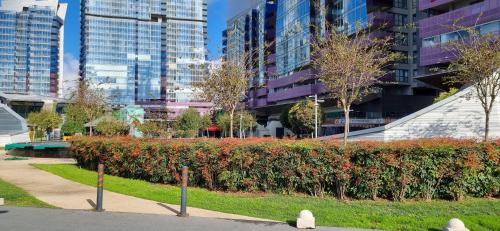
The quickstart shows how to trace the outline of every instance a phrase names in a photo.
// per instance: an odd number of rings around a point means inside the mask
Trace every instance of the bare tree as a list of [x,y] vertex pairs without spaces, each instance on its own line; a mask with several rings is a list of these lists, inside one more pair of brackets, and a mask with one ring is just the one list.
[[215,107],[219,108],[228,112],[230,117],[230,123],[229,134],[231,138],[233,138],[234,114],[237,107],[241,100],[245,98],[247,89],[252,73],[248,71],[245,62],[222,61],[224,62],[218,67],[199,84],[198,85],[202,98],[208,101],[213,102]]
[[333,98],[337,100],[338,106],[342,108],[345,116],[344,135],[344,145],[347,145],[347,136],[349,132],[349,112],[353,103],[360,100],[375,90],[375,85],[379,82],[379,78],[387,74],[387,68],[392,62],[399,58],[398,54],[390,52],[392,43],[390,38],[374,38],[369,36],[369,31],[357,29],[352,35],[332,30],[323,38],[318,39],[313,45],[313,65],[318,73],[317,76],[324,85]]
[[106,98],[102,90],[101,90],[96,87],[92,87],[88,81],[81,80],[75,92],[71,96],[73,107],[77,110],[81,111],[81,113],[85,115],[87,121],[90,122],[90,128],[89,135],[92,136],[93,134],[93,122],[99,117],[103,114],[107,106]]
[[490,115],[496,99],[500,92],[500,35],[493,33],[483,33],[474,26],[466,28],[462,27],[454,27],[458,28],[456,33],[460,34],[460,39],[451,42],[443,47],[450,52],[457,58],[450,63],[449,70],[453,73],[449,81],[469,86],[473,86],[476,92],[478,98],[485,113],[485,125],[484,140],[487,141],[489,137],[489,127]]

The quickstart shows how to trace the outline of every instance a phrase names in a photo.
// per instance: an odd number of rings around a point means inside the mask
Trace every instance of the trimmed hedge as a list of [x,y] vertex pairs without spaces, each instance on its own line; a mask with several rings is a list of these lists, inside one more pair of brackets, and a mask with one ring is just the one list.
[[269,191],[281,193],[304,193],[315,196],[332,195],[342,198],[348,197],[360,199],[369,198],[383,198],[397,200],[408,198],[424,198],[460,199],[467,195],[478,197],[498,196],[500,185],[500,142],[480,143],[470,140],[439,139],[392,142],[360,142],[351,144],[346,151],[339,142],[324,142],[309,140],[296,141],[267,139],[228,140],[142,140],[125,137],[109,138],[101,138],[92,137],[74,140],[72,144],[72,152],[81,167],[95,170],[99,159],[105,163],[107,174],[168,184],[177,184],[180,178],[179,173],[182,166],[187,165],[190,169],[190,185],[214,190],[231,191]]

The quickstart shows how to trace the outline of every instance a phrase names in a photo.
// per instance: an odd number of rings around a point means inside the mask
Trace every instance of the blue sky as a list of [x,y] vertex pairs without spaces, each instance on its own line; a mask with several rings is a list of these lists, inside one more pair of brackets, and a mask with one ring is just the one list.
[[[209,59],[217,58],[220,54],[222,36],[221,34],[225,27],[226,21],[228,0],[208,0],[209,5],[208,12],[208,41]],[[80,41],[80,28],[79,15],[80,7],[79,0],[64,0],[69,4],[65,22],[65,53],[71,55],[71,58],[75,58],[79,57]]]

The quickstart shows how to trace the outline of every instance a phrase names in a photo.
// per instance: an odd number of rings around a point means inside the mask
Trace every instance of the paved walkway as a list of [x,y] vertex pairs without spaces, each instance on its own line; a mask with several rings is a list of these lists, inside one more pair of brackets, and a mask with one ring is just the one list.
[[[171,230],[180,231],[210,231],[214,230],[221,231],[269,231],[293,231],[297,229],[287,224],[257,221],[228,220],[220,219],[192,217],[186,218],[147,214],[115,213],[101,213],[77,210],[47,209],[4,207],[0,207],[0,230],[5,231],[82,231],[94,230],[99,231],[158,231],[156,230],[167,231]],[[360,229],[334,228],[321,227],[315,230],[322,231],[361,231]]]
[[[92,210],[95,204],[96,188],[71,181],[44,171],[37,169],[29,164],[36,163],[47,164],[74,163],[73,159],[47,159],[31,158],[27,160],[7,161],[3,160],[4,155],[0,152],[0,178],[13,184],[23,189],[40,200],[63,209],[86,210]],[[106,211],[113,212],[139,213],[146,214],[176,215],[179,210],[179,206],[161,203],[107,191],[105,189],[104,194],[103,207]],[[189,216],[212,218],[247,220],[265,220],[255,218],[206,210],[195,208],[188,208]]]

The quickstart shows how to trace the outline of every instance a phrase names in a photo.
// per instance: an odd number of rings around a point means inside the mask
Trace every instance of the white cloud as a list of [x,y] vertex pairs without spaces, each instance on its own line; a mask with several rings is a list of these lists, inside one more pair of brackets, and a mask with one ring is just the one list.
[[64,54],[64,63],[63,92],[63,96],[64,98],[68,98],[73,91],[75,90],[78,85],[78,81],[80,77],[79,74],[79,60],[69,53]]

